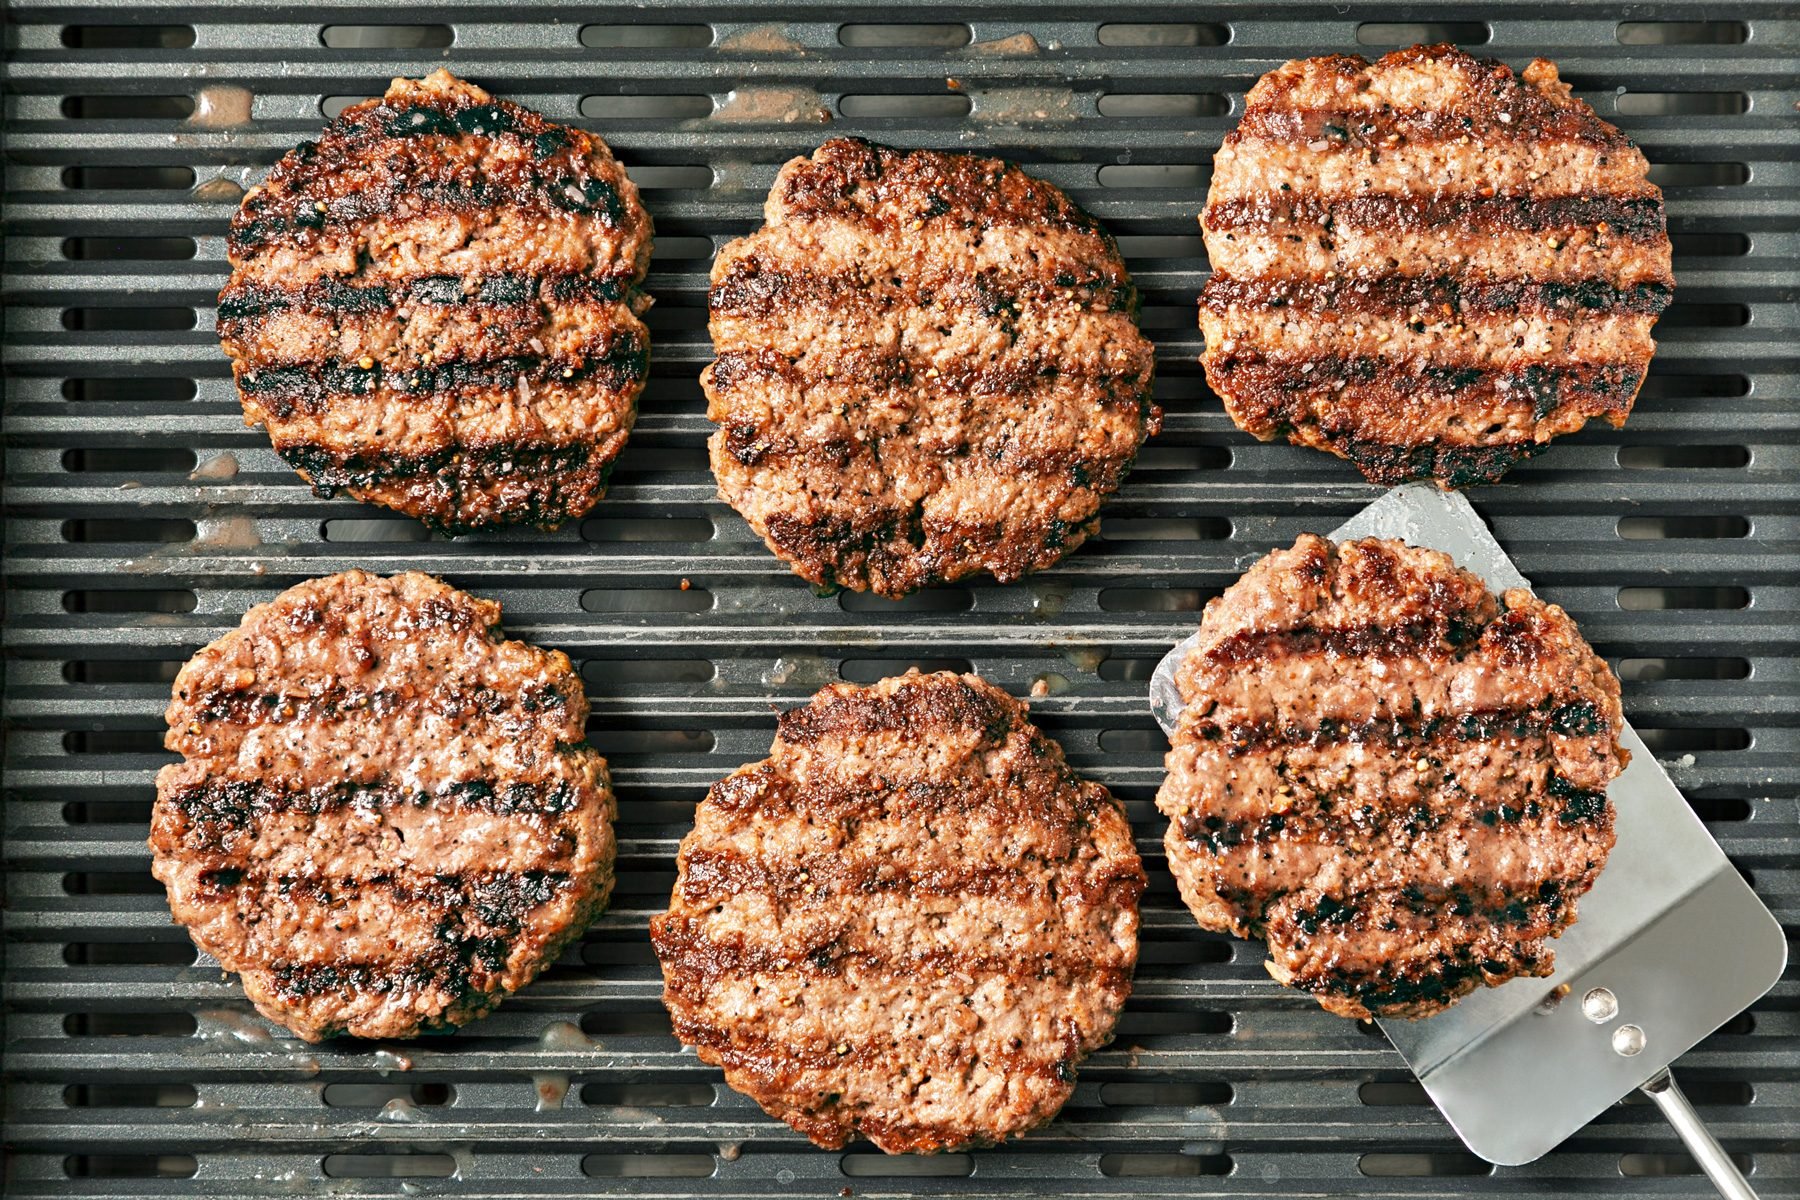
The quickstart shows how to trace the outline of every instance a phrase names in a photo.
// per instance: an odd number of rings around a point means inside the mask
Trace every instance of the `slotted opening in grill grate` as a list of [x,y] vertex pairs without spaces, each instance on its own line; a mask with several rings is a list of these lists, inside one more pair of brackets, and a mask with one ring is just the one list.
[[[1800,168],[1792,152],[1794,25],[1783,5],[1371,5],[889,6],[504,7],[454,2],[409,12],[346,4],[321,12],[232,1],[204,7],[15,4],[7,13],[5,252],[4,990],[8,1194],[24,1196],[747,1194],[1636,1195],[1709,1195],[1652,1109],[1623,1104],[1539,1164],[1496,1170],[1465,1153],[1376,1030],[1334,1020],[1266,979],[1261,947],[1198,931],[1168,878],[1153,801],[1163,745],[1142,700],[1153,663],[1248,562],[1303,530],[1328,530],[1374,495],[1335,459],[1238,435],[1203,382],[1193,302],[1207,267],[1196,225],[1214,154],[1257,76],[1289,57],[1451,39],[1519,65],[1538,54],[1643,145],[1667,194],[1679,289],[1631,424],[1567,438],[1475,500],[1527,576],[1571,612],[1624,678],[1628,715],[1789,929],[1800,919],[1800,739],[1795,722],[1800,380],[1792,297],[1800,246]],[[1138,987],[1115,1044],[1092,1059],[1060,1120],[1012,1147],[920,1160],[812,1151],[673,1041],[644,924],[668,899],[675,847],[708,783],[767,751],[774,715],[831,681],[870,681],[911,665],[977,671],[1032,703],[1074,764],[1125,799],[1150,873]],[[283,586],[350,567],[428,570],[504,603],[513,631],[568,651],[585,678],[621,800],[619,886],[612,910],[533,987],[463,1033],[405,1045],[302,1044],[250,1017],[240,991],[171,924],[143,845],[170,681],[183,660]],[[1011,156],[1064,188],[1109,225],[1141,286],[1167,420],[1092,540],[1059,568],[1013,587],[958,585],[906,599],[814,595],[715,497],[704,450],[705,289],[713,252],[755,226],[779,164],[835,133]],[[657,222],[651,382],[608,500],[578,527],[451,540],[352,501],[315,499],[242,418],[212,329],[230,211],[273,161],[345,107],[439,64],[606,138],[639,182]],[[1794,976],[1697,1049],[1682,1084],[1771,1196],[1800,1182]]]

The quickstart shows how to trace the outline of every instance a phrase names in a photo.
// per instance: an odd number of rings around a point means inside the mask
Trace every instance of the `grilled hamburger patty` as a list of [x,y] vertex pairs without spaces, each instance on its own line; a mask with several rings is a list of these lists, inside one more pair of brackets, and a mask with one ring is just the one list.
[[174,917],[225,970],[238,972],[255,1007],[309,1041],[340,1033],[369,1038],[408,1036],[477,1019],[538,974],[603,909],[613,884],[614,804],[605,763],[583,740],[588,701],[567,656],[501,638],[500,608],[417,572],[384,579],[353,571],[300,584],[247,613],[240,628],[203,649],[179,673],[167,714],[167,747],[185,758],[159,772],[150,840],[154,875],[166,885]]
[[454,533],[519,522],[551,528],[592,508],[632,427],[650,352],[641,285],[651,250],[651,226],[632,183],[599,138],[558,125],[439,70],[422,81],[396,79],[383,98],[349,107],[316,141],[302,143],[244,198],[226,242],[233,273],[219,299],[218,331],[233,368],[248,424],[267,425],[277,452],[325,497],[341,490]]
[[1672,295],[1671,254],[1660,190],[1647,181],[1647,160],[1628,138],[1571,95],[1551,62],[1536,59],[1517,79],[1504,63],[1476,60],[1450,45],[1399,50],[1372,65],[1360,57],[1333,56],[1293,61],[1261,78],[1248,95],[1244,118],[1219,151],[1202,225],[1213,272],[1199,300],[1207,378],[1240,428],[1266,441],[1279,436],[1346,457],[1378,485],[1425,477],[1452,487],[1493,481],[1551,440],[1598,417],[1623,425],[1655,348],[1649,331]]
[[740,1091],[823,1147],[838,1148],[859,1132],[887,1152],[935,1151],[996,1142],[1051,1119],[1072,1092],[1077,1062],[1110,1039],[1137,957],[1138,899],[1146,881],[1121,804],[1068,768],[1059,747],[1028,722],[1025,706],[975,676],[912,672],[863,688],[835,684],[781,717],[771,756],[714,784],[682,845],[670,908],[650,925],[676,1033]]
[[854,139],[835,139],[783,168],[768,199],[765,228],[724,248],[714,263],[709,301],[715,360],[701,376],[717,431],[709,447],[721,494],[803,578],[891,596],[985,570],[1005,582],[1056,562],[1095,531],[1100,499],[1117,489],[1161,414],[1150,398],[1154,349],[1136,330],[1137,294],[1111,236],[1056,188],[1001,161],[962,154],[895,150]]
[[1156,804],[1172,820],[1165,844],[1182,896],[1204,928],[1268,940],[1270,974],[1344,1016],[1422,1017],[1440,1011],[1479,985],[1550,973],[1554,956],[1546,942],[1576,920],[1576,903],[1601,871],[1615,838],[1606,787],[1629,759],[1617,740],[1622,721],[1618,682],[1562,609],[1517,589],[1499,599],[1443,553],[1375,539],[1341,544],[1306,534],[1291,549],[1269,554],[1204,611],[1199,642],[1176,674],[1184,705]]

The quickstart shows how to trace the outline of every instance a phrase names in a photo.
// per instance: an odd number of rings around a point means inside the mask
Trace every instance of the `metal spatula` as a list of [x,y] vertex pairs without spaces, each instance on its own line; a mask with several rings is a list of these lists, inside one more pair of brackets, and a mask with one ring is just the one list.
[[[1383,1020],[1380,1025],[1468,1149],[1490,1162],[1512,1166],[1539,1158],[1636,1087],[1654,1099],[1722,1195],[1753,1200],[1756,1194],[1681,1094],[1667,1066],[1770,989],[1785,969],[1786,943],[1781,927],[1730,863],[1635,732],[1627,725],[1620,738],[1633,759],[1608,790],[1616,813],[1617,844],[1592,891],[1580,900],[1578,922],[1554,942],[1557,970],[1549,979],[1518,979],[1473,994],[1428,1020]],[[1464,496],[1424,484],[1394,489],[1329,535],[1338,540],[1376,535],[1442,550],[1497,591],[1527,585]],[[1181,705],[1173,674],[1194,643],[1192,636],[1165,656],[1152,678],[1151,708],[1166,732],[1172,731]]]

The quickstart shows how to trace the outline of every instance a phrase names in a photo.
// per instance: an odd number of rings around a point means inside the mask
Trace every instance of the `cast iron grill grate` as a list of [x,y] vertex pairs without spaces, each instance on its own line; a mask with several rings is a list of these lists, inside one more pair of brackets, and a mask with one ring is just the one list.
[[[1627,679],[1628,713],[1733,857],[1789,928],[1800,923],[1799,639],[1800,415],[1794,298],[1800,242],[1794,63],[1800,25],[1785,6],[1465,4],[1356,9],[1273,0],[1230,7],[890,4],[863,16],[806,4],[739,7],[137,5],[13,5],[5,87],[5,1136],[11,1194],[105,1196],[642,1192],[676,1195],[1001,1192],[1710,1195],[1653,1111],[1623,1105],[1539,1164],[1497,1171],[1465,1154],[1381,1039],[1269,984],[1255,946],[1198,932],[1173,896],[1151,804],[1163,745],[1142,698],[1152,663],[1245,563],[1304,529],[1330,529],[1375,494],[1334,459],[1237,435],[1200,379],[1193,301],[1206,267],[1196,225],[1213,151],[1258,74],[1291,56],[1450,38],[1518,64],[1540,52],[1644,145],[1667,192],[1681,289],[1631,425],[1578,435],[1474,498],[1522,569],[1576,618]],[[1128,800],[1152,874],[1140,982],[1115,1046],[1093,1059],[1060,1121],[1003,1150],[918,1160],[817,1152],[728,1090],[670,1039],[644,925],[673,882],[672,850],[706,784],[767,748],[772,713],[833,679],[870,680],[914,664],[973,668],[1018,694],[1046,685],[1035,711],[1076,762]],[[305,1045],[269,1034],[169,918],[142,846],[168,683],[181,660],[283,586],[350,566],[427,569],[506,603],[511,628],[581,660],[594,700],[593,739],[614,763],[622,804],[620,884],[614,908],[542,982],[464,1034],[407,1045]],[[713,496],[702,452],[705,271],[718,244],[753,227],[777,165],[836,132],[1012,156],[1066,188],[1118,233],[1143,289],[1168,420],[1093,542],[1062,567],[1015,588],[951,587],[894,605],[857,596],[817,597],[788,575]],[[448,542],[355,503],[316,501],[240,417],[211,329],[227,216],[245,185],[340,106],[444,62],[502,94],[602,132],[642,183],[659,228],[653,380],[611,498],[579,528]],[[1793,977],[1684,1059],[1683,1083],[1768,1196],[1800,1191],[1800,985]]]

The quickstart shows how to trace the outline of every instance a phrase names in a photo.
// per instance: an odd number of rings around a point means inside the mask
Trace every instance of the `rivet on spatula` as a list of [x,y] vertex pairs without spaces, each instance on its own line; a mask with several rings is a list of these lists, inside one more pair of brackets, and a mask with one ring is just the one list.
[[1633,1057],[1642,1052],[1645,1047],[1647,1039],[1642,1027],[1632,1024],[1625,1024],[1614,1030],[1612,1037],[1612,1046],[1616,1053],[1625,1057]]

